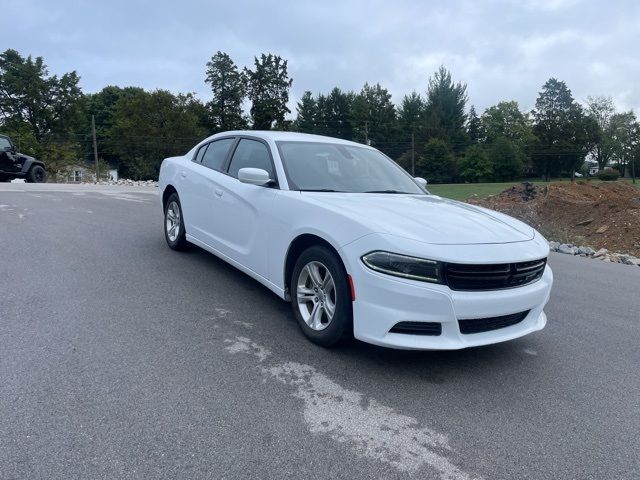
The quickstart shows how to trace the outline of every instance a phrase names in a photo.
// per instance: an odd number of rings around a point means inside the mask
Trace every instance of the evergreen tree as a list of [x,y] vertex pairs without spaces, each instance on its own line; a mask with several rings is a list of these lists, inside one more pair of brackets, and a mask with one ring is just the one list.
[[468,116],[467,114],[466,129],[467,135],[469,140],[472,145],[481,142],[481,126],[480,119],[477,114],[474,106],[471,105]]
[[350,92],[342,92],[339,88],[335,87],[324,99],[319,109],[322,118],[323,126],[323,134],[334,137],[352,140],[353,134],[351,120],[351,111],[354,95]]
[[206,65],[206,82],[210,85],[213,96],[212,100],[207,103],[211,125],[214,131],[227,131],[245,128],[247,123],[243,113],[242,104],[246,95],[246,77],[237,67],[228,54],[218,51]]
[[317,102],[310,91],[305,91],[297,105],[297,114],[296,119],[294,122],[294,130],[304,133],[317,133],[316,123],[318,108]]
[[287,61],[278,56],[270,54],[254,58],[254,70],[245,68],[244,72],[247,78],[247,87],[248,97],[252,103],[250,111],[254,130],[268,130],[275,127],[282,128],[285,124],[285,115],[290,112],[287,106],[289,99],[289,91],[293,81],[289,77],[287,71]]
[[353,98],[352,115],[353,137],[356,142],[372,144],[394,158],[400,152],[395,152],[391,143],[394,139],[397,126],[395,107],[391,100],[391,94],[379,84],[372,86],[366,83],[360,93]]
[[397,110],[398,126],[400,131],[401,137],[404,141],[410,140],[412,134],[419,130],[424,119],[425,107],[425,103],[422,97],[415,91],[410,94],[404,96]]
[[577,116],[577,106],[569,89],[564,82],[551,77],[544,85],[537,99],[533,112],[534,132],[541,144],[533,151],[532,161],[538,173],[548,181],[553,175],[557,175],[563,169],[566,157],[575,157],[576,147],[572,141],[575,120]]
[[467,100],[466,85],[459,82],[454,84],[450,72],[442,65],[429,80],[426,109],[426,133],[429,138],[434,137],[443,140],[455,154],[461,153],[467,145],[468,140],[465,128],[466,117],[465,108]]

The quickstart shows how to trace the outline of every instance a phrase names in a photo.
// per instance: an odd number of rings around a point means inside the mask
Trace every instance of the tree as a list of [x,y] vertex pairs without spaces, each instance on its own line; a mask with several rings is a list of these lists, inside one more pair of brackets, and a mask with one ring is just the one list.
[[411,136],[421,125],[424,119],[425,109],[425,103],[422,97],[415,91],[410,94],[404,96],[397,110],[398,125],[401,135],[402,140],[405,141],[410,140]]
[[485,110],[480,119],[480,135],[483,142],[487,145],[491,145],[498,137],[503,137],[509,140],[517,151],[517,156],[529,170],[528,159],[533,148],[537,143],[530,120],[527,115],[520,110],[517,101],[504,101],[492,106]]
[[167,157],[183,154],[207,134],[199,124],[198,116],[194,111],[194,99],[192,95],[176,95],[164,90],[157,90],[152,92],[139,91],[132,95],[121,98],[116,105],[114,113],[114,123],[111,133],[112,142],[110,146],[112,153],[120,159],[120,174],[124,177],[139,179],[157,178],[162,160]]
[[353,137],[355,141],[371,144],[393,157],[397,156],[398,152],[394,152],[392,143],[397,128],[395,107],[391,100],[391,94],[379,84],[372,86],[366,83],[360,93],[354,97],[352,107],[352,115]]
[[609,132],[611,136],[609,141],[613,148],[613,158],[616,162],[621,176],[625,176],[626,168],[630,164],[637,147],[637,124],[634,112],[632,111],[613,114],[611,118]]
[[[120,99],[142,94],[144,90],[138,87],[127,87],[123,88],[115,86],[108,86],[96,93],[86,95],[85,100],[85,125],[91,125],[91,116],[93,115],[95,119],[96,129],[96,135],[99,155],[109,164],[117,164],[119,159],[113,152],[111,147],[112,141],[111,132],[115,122],[115,111],[117,103]],[[90,136],[90,129],[86,128],[84,132],[85,134],[83,145],[83,151],[82,155],[84,159],[93,161],[93,151],[92,142]]]
[[514,146],[513,142],[503,136],[499,136],[493,142],[489,150],[489,157],[492,164],[493,177],[499,181],[512,180],[522,175],[523,165],[522,153]]
[[581,132],[586,124],[583,120],[584,116],[580,107],[573,99],[571,92],[565,83],[554,78],[550,78],[544,85],[538,97],[533,111],[534,127],[534,132],[539,140],[539,144],[532,153],[532,160],[539,174],[543,175],[548,182],[552,175],[556,175],[568,164],[575,165],[579,156],[585,154],[584,145],[589,139],[590,135],[583,135]]
[[318,112],[318,107],[317,102],[313,97],[312,92],[308,91],[305,91],[302,96],[300,101],[297,104],[297,114],[296,119],[294,122],[294,129],[303,133],[316,133],[316,119]]
[[427,95],[426,112],[426,134],[429,138],[434,137],[443,140],[455,154],[462,153],[468,142],[465,127],[466,118],[465,109],[467,99],[466,84],[452,82],[451,73],[442,65],[429,80]]
[[354,96],[352,92],[344,92],[335,86],[327,96],[323,96],[318,102],[318,114],[316,123],[321,134],[349,140],[353,138],[353,131],[351,121],[351,112]]
[[246,95],[246,86],[247,80],[245,74],[237,69],[236,65],[228,54],[218,51],[206,65],[206,81],[211,87],[213,97],[207,106],[214,131],[226,131],[246,128],[246,119],[243,113],[242,104]]
[[49,134],[57,134],[68,133],[81,122],[82,93],[79,86],[79,77],[75,71],[64,74],[60,77],[50,75],[42,57],[38,57],[34,59],[30,56],[23,58],[17,51],[9,49],[0,54],[0,113],[3,122],[9,120],[25,122],[29,124],[35,137],[39,141]]
[[422,176],[432,182],[437,183],[445,183],[451,181],[454,174],[455,165],[453,153],[445,141],[441,139],[430,139],[425,145],[422,153],[418,158],[416,163],[417,169],[417,175]]
[[599,169],[602,170],[606,167],[614,155],[615,149],[614,141],[615,131],[615,125],[610,121],[615,114],[615,107],[611,98],[602,96],[593,97],[589,96],[587,99],[587,114],[596,121],[602,133],[600,140],[596,144],[592,153],[594,158],[598,163]]
[[467,115],[466,126],[466,131],[468,138],[472,145],[481,142],[481,124],[480,119],[477,114],[474,106],[472,104],[469,111],[469,114]]
[[491,179],[493,172],[492,164],[488,157],[484,147],[475,143],[467,149],[460,161],[459,172],[460,174],[466,181],[473,182],[485,181]]
[[524,147],[530,139],[532,132],[531,126],[525,114],[521,112],[516,101],[504,101],[490,107],[482,114],[480,122],[483,140],[487,143],[492,143],[499,137],[504,137],[515,143],[520,147]]
[[8,134],[17,134],[19,142],[29,146],[27,151],[48,163],[50,172],[55,175],[57,169],[74,162],[80,149],[77,133],[83,130],[83,95],[79,86],[79,78],[75,70],[60,76],[50,75],[42,57],[22,57],[17,51],[9,49],[0,54],[0,124]]
[[247,94],[252,103],[250,111],[252,119],[253,129],[259,130],[264,129],[268,130],[274,127],[282,127],[285,123],[285,115],[290,112],[287,106],[289,99],[289,91],[293,81],[288,77],[287,68],[287,61],[278,56],[261,54],[260,58],[255,57],[253,70],[247,68],[243,69],[247,79]]
[[570,140],[571,144],[571,151],[565,155],[564,160],[565,169],[569,171],[571,176],[571,180],[574,180],[576,170],[580,170],[584,163],[586,157],[595,147],[602,137],[602,132],[599,125],[592,117],[585,115],[581,106],[577,104],[573,111],[571,126],[572,127]]

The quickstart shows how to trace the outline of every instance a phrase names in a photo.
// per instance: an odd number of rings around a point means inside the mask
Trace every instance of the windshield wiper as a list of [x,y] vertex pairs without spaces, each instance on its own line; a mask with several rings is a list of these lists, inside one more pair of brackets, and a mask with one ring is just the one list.
[[325,188],[320,188],[322,189],[301,189],[298,191],[305,192],[333,192],[344,193],[344,192],[337,190]]
[[396,194],[410,194],[410,192],[404,192],[396,190],[392,190],[388,189],[390,190],[378,190],[366,191],[362,193],[377,193]]

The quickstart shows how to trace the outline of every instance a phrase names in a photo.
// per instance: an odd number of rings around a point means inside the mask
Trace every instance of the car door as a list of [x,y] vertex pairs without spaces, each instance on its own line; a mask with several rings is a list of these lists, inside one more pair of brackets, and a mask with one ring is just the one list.
[[193,159],[186,161],[183,168],[178,174],[179,191],[186,231],[190,236],[215,248],[217,243],[215,233],[216,226],[219,221],[219,208],[218,196],[221,191],[219,181],[227,175],[222,172],[226,165],[228,156],[235,141],[235,137],[220,138],[201,146],[196,152]]
[[13,149],[13,146],[10,140],[6,137],[0,135],[0,171],[11,172],[15,171],[14,158],[12,153]]
[[[268,227],[271,217],[271,206],[278,191],[277,180],[269,145],[261,140],[243,137],[239,140],[230,159],[227,174],[219,181],[220,192],[216,199],[219,224],[211,225],[210,229],[215,232],[216,249],[227,256],[262,276],[267,277],[267,242]],[[259,186],[242,183],[237,179],[239,170],[246,167],[260,168],[267,171],[274,182],[268,186]]]

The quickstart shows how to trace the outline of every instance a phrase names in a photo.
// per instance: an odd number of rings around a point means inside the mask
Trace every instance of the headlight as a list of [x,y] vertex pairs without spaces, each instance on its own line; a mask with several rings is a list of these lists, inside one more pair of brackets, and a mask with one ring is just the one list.
[[442,277],[442,264],[436,261],[382,251],[373,251],[361,257],[364,264],[371,269],[375,271],[399,277],[416,280],[434,283],[444,283]]

